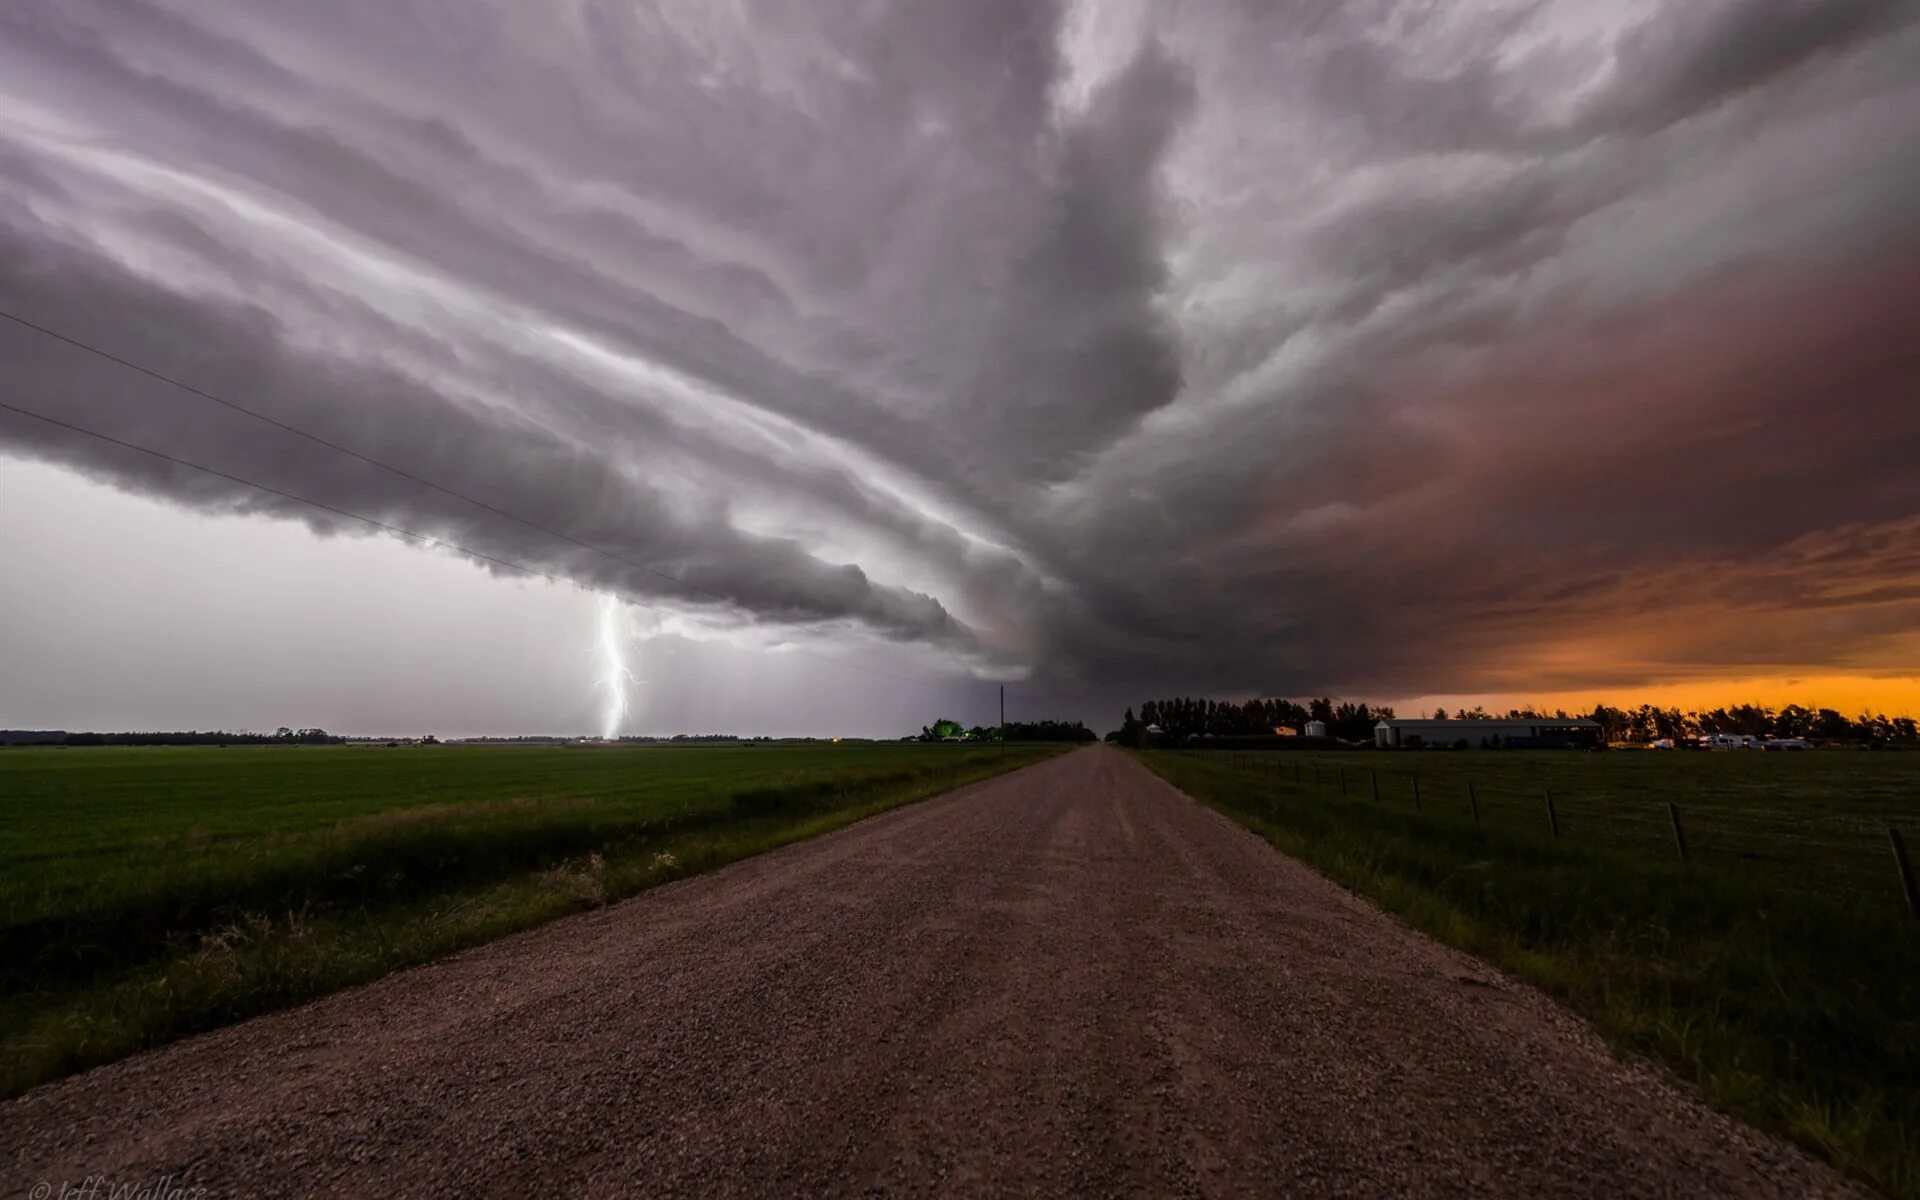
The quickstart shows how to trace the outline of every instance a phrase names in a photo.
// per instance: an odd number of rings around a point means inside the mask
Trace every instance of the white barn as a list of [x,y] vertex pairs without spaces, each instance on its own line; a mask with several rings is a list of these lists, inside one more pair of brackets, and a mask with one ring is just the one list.
[[1590,720],[1561,718],[1526,718],[1516,719],[1382,719],[1375,727],[1375,741],[1378,748],[1458,747],[1463,743],[1470,748],[1566,748],[1598,745],[1601,733],[1600,725]]
[[1303,735],[1309,738],[1324,738],[1328,736],[1328,727],[1325,721],[1315,720],[1308,721],[1304,726]]

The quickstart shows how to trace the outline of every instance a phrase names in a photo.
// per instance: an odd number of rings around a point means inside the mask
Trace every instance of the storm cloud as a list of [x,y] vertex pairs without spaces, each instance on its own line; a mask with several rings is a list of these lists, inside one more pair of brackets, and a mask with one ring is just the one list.
[[[1920,674],[1920,138],[1920,24],[1895,0],[1715,0],[1699,3],[1137,3],[742,4],[62,3],[0,7],[0,308],[352,450],[350,457],[19,326],[0,327],[7,404],[727,629],[912,648],[922,668],[1119,699],[1142,689],[1401,696],[1808,671]],[[0,449],[204,512],[265,512],[330,534],[368,534],[359,522],[56,426],[0,411]]]

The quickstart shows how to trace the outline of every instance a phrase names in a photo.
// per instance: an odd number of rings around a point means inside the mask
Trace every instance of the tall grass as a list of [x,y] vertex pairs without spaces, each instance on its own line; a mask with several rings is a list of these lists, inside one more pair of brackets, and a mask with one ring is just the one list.
[[1542,809],[1523,825],[1472,821],[1466,810],[1412,809],[1410,794],[1375,803],[1370,786],[1338,790],[1292,782],[1291,770],[1242,770],[1226,755],[1146,753],[1145,763],[1176,786],[1263,834],[1274,845],[1423,929],[1555,994],[1589,1016],[1618,1047],[1662,1060],[1719,1105],[1759,1125],[1788,1135],[1858,1176],[1905,1197],[1920,1195],[1920,924],[1877,896],[1789,886],[1741,867],[1737,858],[1681,865],[1669,844],[1642,851],[1629,842],[1550,838]]
[[[6,1094],[185,1035],[288,1005],[798,839],[1034,760],[1048,751],[1016,747],[1008,754],[948,747],[556,751],[515,748],[398,752],[330,747],[311,750],[96,750],[0,754],[0,783],[14,784],[0,811],[0,1091]],[[549,795],[522,794],[528,784],[546,784]],[[382,775],[394,791],[380,808]],[[302,769],[282,774],[290,756]]]

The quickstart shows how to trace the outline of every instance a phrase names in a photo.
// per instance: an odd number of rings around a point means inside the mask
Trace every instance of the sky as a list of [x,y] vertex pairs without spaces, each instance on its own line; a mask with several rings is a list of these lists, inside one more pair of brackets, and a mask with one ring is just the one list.
[[1920,7],[1894,0],[1314,0],[605,3],[18,0],[0,13],[0,727],[329,729],[339,732],[908,734],[939,715],[990,723],[1005,684],[1010,716],[1116,725],[1121,707],[1158,695],[1332,695],[1400,704],[1795,701],[1920,712]]

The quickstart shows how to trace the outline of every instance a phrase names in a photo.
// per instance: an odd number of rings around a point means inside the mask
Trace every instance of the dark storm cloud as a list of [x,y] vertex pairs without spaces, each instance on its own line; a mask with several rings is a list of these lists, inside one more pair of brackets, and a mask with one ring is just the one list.
[[[1,11],[0,288],[6,307],[693,583],[680,588],[13,330],[0,331],[10,401],[589,583],[739,624],[869,631],[1095,696],[1135,687],[1398,692],[1694,674],[1725,668],[1920,670],[1912,629],[1920,378],[1905,325],[1920,301],[1919,37],[1908,5],[1858,0],[1653,5],[1632,20],[1580,3],[1065,6],[1011,1],[902,6],[468,5],[426,16],[405,5],[16,4]],[[332,519],[5,416],[8,447],[205,510],[252,506],[332,528]]]
[[163,373],[190,374],[215,395],[241,396],[272,416],[422,478],[610,552],[616,559],[576,546],[370,464],[341,458],[199,398],[161,394],[144,378],[12,326],[0,332],[9,364],[9,392],[42,413],[314,502],[306,504],[57,427],[5,414],[10,442],[116,483],[215,511],[266,512],[306,522],[321,532],[364,533],[366,524],[316,507],[325,505],[608,589],[693,604],[727,603],[748,619],[807,622],[853,618],[888,636],[969,650],[973,639],[934,598],[874,583],[856,566],[823,563],[787,539],[755,537],[727,526],[723,515],[678,502],[594,449],[513,417],[495,418],[445,401],[400,375],[354,364],[317,362],[285,345],[277,322],[265,312],[204,304],[183,312],[165,292],[106,268],[0,239],[0,277],[10,300],[81,341],[113,342],[119,354]]
[[1781,0],[1767,4],[1720,2],[1675,5],[1637,27],[1621,43],[1617,67],[1621,82],[1595,114],[1604,123],[1638,128],[1658,127],[1694,115],[1913,18],[1913,7],[1902,0]]

